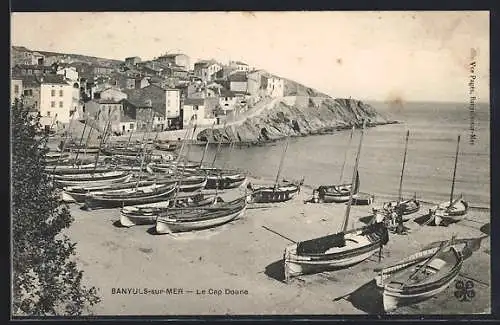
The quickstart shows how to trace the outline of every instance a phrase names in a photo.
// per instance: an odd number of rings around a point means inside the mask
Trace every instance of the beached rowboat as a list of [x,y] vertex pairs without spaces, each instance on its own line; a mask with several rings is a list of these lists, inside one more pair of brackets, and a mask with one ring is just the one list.
[[[169,199],[169,200],[151,204],[146,204],[123,207],[121,210],[120,222],[122,226],[129,227],[136,225],[156,224],[156,219],[159,214],[167,212],[173,205],[173,199]],[[176,200],[175,207],[203,207],[215,204],[220,198],[214,195],[210,196],[206,196],[201,193],[197,193],[194,195],[189,195],[177,196]]]
[[442,245],[429,259],[422,261],[391,277],[384,279],[383,299],[384,309],[387,312],[392,311],[401,306],[412,304],[426,300],[438,294],[446,289],[454,279],[458,276],[462,266],[463,258],[461,254],[452,246],[444,250]]
[[300,184],[292,184],[294,183],[287,184],[283,183],[275,187],[271,186],[265,186],[254,188],[252,187],[251,201],[255,203],[271,203],[284,202],[293,199],[297,194],[300,190]]
[[379,250],[381,246],[386,244],[388,240],[388,233],[386,227],[379,223],[352,230],[348,232],[329,235],[293,244],[285,248],[284,259],[285,280],[287,281],[291,278],[299,275],[327,271],[350,266],[356,264],[365,260]]
[[126,171],[111,171],[109,172],[68,175],[53,175],[52,180],[56,186],[60,187],[71,186],[102,186],[109,185],[113,183],[122,183],[128,181],[132,176],[132,174]]
[[397,209],[401,208],[402,209],[403,215],[408,215],[419,211],[421,206],[420,202],[415,198],[411,198],[400,202],[396,201],[385,202],[383,205],[383,209],[388,212],[397,211]]
[[202,208],[172,208],[164,215],[158,216],[156,223],[156,232],[159,234],[163,234],[175,232],[183,232],[210,228],[227,223],[241,216],[244,212],[247,206],[247,197],[245,196],[229,202],[219,203],[213,206]]
[[[326,203],[339,203],[348,202],[350,194],[352,188],[352,184],[343,184],[341,185],[322,185],[318,187],[315,191],[317,191],[319,196],[319,201]],[[360,186],[359,174],[356,174],[355,186],[353,190],[353,194],[357,194]]]
[[169,197],[173,194],[177,184],[155,184],[151,185],[128,189],[104,191],[100,192],[94,192],[87,195],[85,199],[84,209],[107,208],[113,208],[123,206],[152,203],[162,201]]

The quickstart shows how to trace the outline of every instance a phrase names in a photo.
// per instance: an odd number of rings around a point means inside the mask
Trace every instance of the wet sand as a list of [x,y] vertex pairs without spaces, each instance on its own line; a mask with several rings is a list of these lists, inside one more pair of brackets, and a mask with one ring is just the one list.
[[[263,228],[267,227],[297,241],[337,232],[345,212],[345,204],[304,204],[313,190],[304,187],[298,197],[285,203],[250,206],[241,218],[221,227],[190,233],[154,235],[154,226],[118,227],[119,209],[84,211],[75,204],[70,205],[75,221],[68,231],[71,239],[77,242],[77,261],[84,273],[84,281],[97,287],[103,301],[92,310],[94,315],[195,315],[320,314],[377,314],[382,312],[382,298],[372,282],[375,275],[374,268],[396,261],[435,241],[450,239],[454,233],[459,238],[481,237],[489,226],[490,212],[471,209],[464,220],[446,227],[421,226],[412,219],[404,223],[410,230],[409,235],[391,235],[388,245],[383,248],[382,261],[378,264],[378,255],[347,269],[297,277],[287,284],[283,282],[282,255],[289,241]],[[475,297],[470,301],[462,302],[454,297],[454,284],[434,298],[418,304],[398,309],[395,313],[410,314],[447,314],[488,312],[490,304],[490,246],[489,237],[482,241],[480,249],[464,262],[462,274],[485,283],[474,282]],[[352,226],[362,225],[362,217],[370,215],[371,206],[354,206],[351,211]],[[225,200],[240,195],[244,190],[238,189],[224,193]],[[425,214],[430,206],[424,204],[419,212],[409,216],[413,219]],[[159,294],[141,294],[145,288],[166,291]],[[118,289],[131,289],[130,294],[116,293]],[[385,200],[376,196],[374,204],[380,204]],[[226,294],[226,289],[237,291],[241,294]],[[348,294],[345,298],[335,299]]]

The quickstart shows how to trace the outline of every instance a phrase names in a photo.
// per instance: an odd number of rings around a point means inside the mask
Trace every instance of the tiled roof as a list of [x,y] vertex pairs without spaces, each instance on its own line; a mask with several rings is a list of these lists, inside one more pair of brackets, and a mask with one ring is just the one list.
[[49,74],[42,76],[39,77],[39,79],[40,83],[45,84],[61,84],[68,85],[68,83],[64,80],[64,76],[60,75],[56,75]]
[[247,77],[245,73],[235,73],[231,75],[230,74],[229,79],[230,81],[239,82],[245,82],[247,81]]
[[122,121],[120,122],[136,122],[136,120],[126,115],[122,115],[124,116],[121,116],[120,120]]
[[151,108],[151,105],[148,104],[140,100],[136,99],[123,99],[120,101],[121,103],[126,102],[136,107],[137,108]]
[[111,99],[99,99],[98,102],[100,104],[119,104],[122,102],[118,101]]
[[196,105],[200,106],[204,105],[204,99],[202,98],[186,98],[183,104],[186,105]]
[[196,61],[195,66],[201,66],[206,67],[213,64],[218,64],[218,62],[214,60],[201,60],[197,62]]
[[175,58],[177,56],[182,55],[186,55],[182,53],[173,53],[171,54],[167,54],[159,57],[162,58]]
[[220,91],[220,96],[223,97],[235,97],[235,95],[233,91],[228,90],[224,88],[223,87]]

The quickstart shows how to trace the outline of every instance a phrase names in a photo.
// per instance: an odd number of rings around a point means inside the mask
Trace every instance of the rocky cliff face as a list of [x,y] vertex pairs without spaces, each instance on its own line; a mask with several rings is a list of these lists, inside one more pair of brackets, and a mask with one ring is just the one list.
[[358,100],[350,99],[335,99],[328,97],[316,97],[319,93],[312,91],[306,91],[315,97],[307,96],[288,96],[274,102],[268,108],[258,115],[247,119],[242,123],[227,126],[223,128],[211,130],[207,129],[200,132],[197,137],[200,142],[208,139],[212,142],[217,142],[221,136],[223,142],[233,141],[238,142],[256,143],[272,141],[288,136],[302,136],[332,132],[336,130],[350,128],[354,125],[360,127],[365,120],[367,126],[372,126],[393,123],[381,115],[372,107]]

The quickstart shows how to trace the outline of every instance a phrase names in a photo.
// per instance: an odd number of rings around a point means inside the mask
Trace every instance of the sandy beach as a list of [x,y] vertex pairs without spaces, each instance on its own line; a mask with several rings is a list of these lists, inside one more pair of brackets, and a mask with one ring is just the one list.
[[[284,249],[291,242],[263,228],[269,228],[293,240],[298,241],[337,232],[345,212],[345,204],[319,204],[303,203],[311,197],[312,189],[304,186],[298,197],[285,203],[267,205],[250,205],[241,218],[221,227],[190,233],[154,235],[154,226],[118,227],[120,209],[84,211],[74,203],[70,207],[75,220],[68,232],[70,238],[77,243],[77,261],[84,273],[85,282],[96,287],[103,301],[92,310],[94,315],[249,315],[266,314],[270,315],[339,314],[377,314],[383,312],[381,295],[374,285],[374,268],[389,264],[415,252],[431,242],[450,239],[453,234],[459,238],[478,238],[489,232],[490,210],[471,209],[463,221],[444,227],[421,226],[413,220],[426,213],[431,206],[426,204],[404,224],[410,229],[408,235],[391,234],[389,242],[383,249],[381,263],[376,255],[359,264],[347,269],[297,277],[287,284],[283,282],[282,258]],[[459,301],[454,295],[454,283],[445,291],[430,300],[396,310],[396,314],[464,314],[490,312],[490,246],[489,237],[482,241],[481,248],[465,261],[462,270],[463,276],[473,278],[475,295],[470,301]],[[353,206],[351,212],[351,227],[362,225],[363,217],[370,215],[371,206]],[[235,189],[222,194],[225,200],[240,195],[243,189]],[[386,198],[376,197],[374,205],[381,204]],[[256,184],[262,181],[252,180]]]

